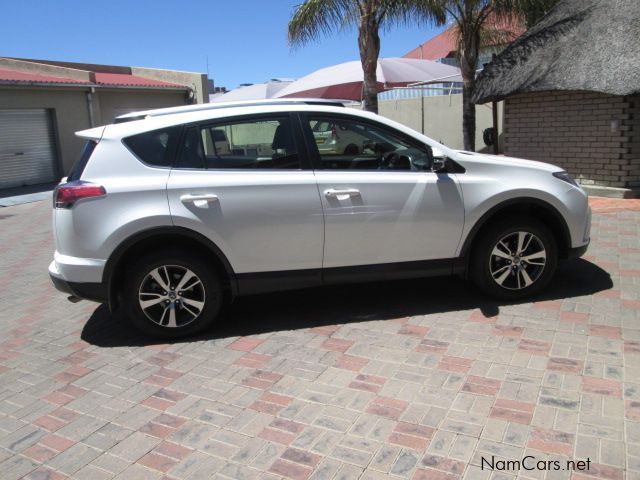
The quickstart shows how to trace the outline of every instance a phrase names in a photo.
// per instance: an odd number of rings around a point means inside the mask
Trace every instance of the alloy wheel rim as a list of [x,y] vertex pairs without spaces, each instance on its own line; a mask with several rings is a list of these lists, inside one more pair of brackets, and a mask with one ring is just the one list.
[[153,269],[146,275],[141,283],[138,294],[139,306],[149,320],[158,325],[165,328],[179,328],[187,326],[196,320],[201,314],[205,305],[205,293],[204,286],[200,278],[191,270],[185,267],[177,265],[164,265]]
[[496,242],[490,254],[489,263],[490,273],[494,281],[502,288],[509,290],[520,290],[530,287],[540,278],[546,267],[546,250],[540,238],[530,232],[518,231],[506,235]]

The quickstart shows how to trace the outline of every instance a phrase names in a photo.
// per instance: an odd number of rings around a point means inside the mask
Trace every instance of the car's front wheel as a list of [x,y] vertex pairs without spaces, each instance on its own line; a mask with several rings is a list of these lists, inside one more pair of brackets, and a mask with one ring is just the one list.
[[504,299],[520,299],[537,293],[549,283],[556,269],[558,256],[555,239],[547,227],[536,219],[528,217],[508,217],[493,224],[482,233],[472,252],[472,257],[470,262],[471,278],[481,291],[493,297]]
[[128,315],[136,328],[146,334],[162,338],[176,338],[200,333],[210,327],[219,313],[223,298],[221,282],[214,270],[206,267],[202,259],[195,255],[181,250],[168,249],[151,253],[139,259],[129,271],[123,294]]

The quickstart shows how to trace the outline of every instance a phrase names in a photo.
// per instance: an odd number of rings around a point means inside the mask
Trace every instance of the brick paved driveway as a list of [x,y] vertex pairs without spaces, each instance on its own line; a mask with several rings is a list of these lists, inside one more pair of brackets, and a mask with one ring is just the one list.
[[[110,317],[104,308],[88,302],[72,304],[52,289],[46,272],[51,253],[49,201],[0,209],[0,478],[145,478],[345,478],[410,478],[414,479],[511,478],[518,472],[481,470],[481,457],[516,461],[529,454],[537,459],[590,459],[590,469],[572,478],[640,479],[640,204],[636,201],[596,200],[592,246],[586,259],[564,264],[546,296],[533,303],[502,305],[487,301],[458,279],[440,279],[333,288],[244,299],[228,309],[226,327],[205,337],[172,344],[155,344],[133,333],[124,320]],[[520,478],[570,478],[569,471],[520,471]]]

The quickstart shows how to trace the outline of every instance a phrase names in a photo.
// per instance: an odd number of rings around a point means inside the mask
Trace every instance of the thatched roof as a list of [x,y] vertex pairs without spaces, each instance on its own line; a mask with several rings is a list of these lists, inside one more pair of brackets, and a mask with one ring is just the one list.
[[556,90],[580,90],[600,92],[616,95],[627,95],[640,92],[640,0],[562,0],[551,12],[487,65],[478,77],[472,99],[477,103],[499,100],[516,93]]

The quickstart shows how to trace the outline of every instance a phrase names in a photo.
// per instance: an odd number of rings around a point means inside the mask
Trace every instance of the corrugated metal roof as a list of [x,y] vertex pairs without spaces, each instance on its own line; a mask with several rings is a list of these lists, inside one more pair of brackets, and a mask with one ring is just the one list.
[[429,60],[436,60],[447,57],[452,52],[456,50],[456,40],[453,28],[449,28],[443,32],[424,43],[418,47],[412,50],[403,57],[407,58],[411,58]]
[[78,85],[89,86],[93,85],[104,86],[160,88],[171,88],[186,89],[188,86],[127,74],[101,73],[95,73],[95,82],[85,81],[49,75],[30,73],[4,68],[0,68],[0,83],[31,84],[53,84],[60,85],[68,84],[69,86]]
[[0,69],[0,82],[21,83],[44,83],[67,84],[90,85],[90,82],[67,78],[48,75],[29,73],[6,69]]
[[161,81],[143,77],[126,74],[104,73],[95,73],[96,83],[102,85],[128,86],[143,87],[168,88],[186,88],[186,86],[179,84]]
[[[436,36],[404,55],[405,58],[413,58],[429,60],[437,60],[448,57],[457,51],[456,28],[452,26],[443,32]],[[526,29],[522,23],[514,19],[496,18],[494,16],[487,19],[487,25],[491,26],[497,30],[505,33],[504,37],[499,41],[495,41],[491,45],[507,44],[512,42],[522,34]]]

